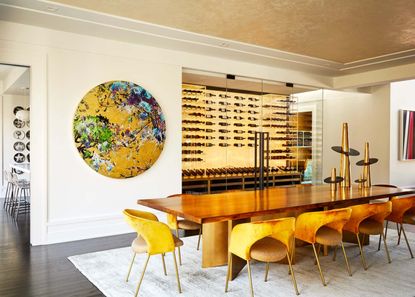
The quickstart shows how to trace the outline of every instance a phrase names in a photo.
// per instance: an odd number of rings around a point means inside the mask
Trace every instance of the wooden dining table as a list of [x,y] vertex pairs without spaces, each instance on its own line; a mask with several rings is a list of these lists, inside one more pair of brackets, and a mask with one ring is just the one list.
[[[274,218],[281,216],[293,216],[301,212],[309,210],[337,208],[366,203],[372,200],[412,194],[415,194],[415,189],[406,189],[375,186],[368,188],[359,188],[355,186],[348,188],[340,188],[336,191],[331,191],[328,185],[313,185],[309,186],[275,187],[252,191],[236,191],[213,194],[193,195],[186,194],[168,198],[144,199],[138,200],[138,204],[154,209],[175,215],[203,225],[202,235],[202,267],[213,267],[227,264],[228,258],[228,246],[229,236],[233,227],[237,224],[256,220]],[[233,279],[245,265],[245,261],[233,255],[231,273]]]

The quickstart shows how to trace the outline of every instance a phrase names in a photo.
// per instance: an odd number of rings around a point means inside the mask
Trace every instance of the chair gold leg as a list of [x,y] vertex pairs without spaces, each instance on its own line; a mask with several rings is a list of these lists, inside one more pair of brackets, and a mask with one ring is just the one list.
[[[180,267],[182,264],[181,252],[180,247],[176,247],[178,248],[178,253]],[[176,235],[178,239],[179,237],[179,232],[177,228],[176,230]]]
[[358,243],[360,251],[361,259],[364,270],[367,270],[367,267],[364,255],[362,246],[360,242],[359,234],[357,232],[356,236]]
[[381,235],[383,238],[385,248],[387,256],[388,262],[389,263],[391,263],[391,260],[387,245],[386,240],[383,234],[383,232]]
[[333,261],[336,261],[336,257],[337,251],[338,246],[336,246],[338,245],[334,246]]
[[318,254],[315,248],[315,244],[313,243],[312,245],[315,256],[319,271],[321,279],[322,282],[325,287],[326,285],[326,284],[321,268],[318,256]]
[[150,258],[150,255],[148,254],[144,267],[144,268],[141,275],[139,282],[136,289],[135,296],[135,297],[137,296],[143,279],[146,269],[148,263]]
[[232,255],[230,252],[228,255],[228,261],[227,274],[226,278],[225,293],[228,291],[228,285],[230,277],[231,270],[230,268],[232,265]]
[[402,231],[399,227],[398,223],[396,223],[397,227],[398,235],[398,241],[397,245],[400,245],[401,233]]
[[176,276],[177,283],[178,285],[178,289],[179,293],[182,293],[180,281],[179,276],[178,268],[177,263],[175,250],[173,250],[173,256],[175,268]]
[[264,281],[267,282],[268,275],[269,271],[269,262],[267,262],[266,265],[265,276]]
[[[384,235],[386,239],[388,229],[388,225],[389,221],[386,220],[385,232],[384,234],[386,235]],[[382,237],[380,234],[378,244],[378,251],[380,251],[381,241]]]
[[297,284],[294,273],[292,266],[292,265],[289,254],[287,251],[287,258],[289,266],[290,273],[292,278],[293,283],[296,294],[297,295],[299,295],[299,290],[298,292]]
[[248,273],[250,288],[251,293],[251,297],[254,297],[254,294],[252,280],[251,271],[250,260],[247,260]]
[[133,266],[136,254],[135,252],[134,252],[132,260],[130,264],[126,279],[126,282],[128,282],[130,273],[132,269],[132,265]]
[[401,230],[403,234],[408,248],[412,259],[413,258],[414,258],[411,248],[406,235],[405,231],[403,227],[403,224],[400,225],[400,230]]
[[165,263],[165,259],[164,258],[165,254],[163,254],[165,253],[161,254],[163,267],[165,277],[166,276],[167,276],[166,266]]
[[[343,241],[341,244],[344,257],[346,265],[349,275],[350,276],[352,276],[351,270],[349,264],[346,252],[344,246]],[[337,249],[337,246],[336,247]]]
[[[317,250],[317,254],[319,257],[321,249],[321,244],[318,244]],[[314,263],[314,265],[317,265],[317,261],[315,258]]]
[[199,230],[198,242],[197,246],[197,250],[199,250],[201,237],[202,231],[202,226]]

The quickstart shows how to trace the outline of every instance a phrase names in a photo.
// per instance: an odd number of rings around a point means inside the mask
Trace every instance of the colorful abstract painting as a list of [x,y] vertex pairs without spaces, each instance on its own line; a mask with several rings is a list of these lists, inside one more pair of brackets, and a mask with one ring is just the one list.
[[77,108],[73,123],[74,138],[78,152],[89,166],[98,173],[113,178],[130,178],[140,174],[151,167],[158,158],[163,149],[166,133],[165,119],[161,108],[154,97],[146,90],[135,83],[124,81],[110,81],[99,85],[90,90],[83,98]]

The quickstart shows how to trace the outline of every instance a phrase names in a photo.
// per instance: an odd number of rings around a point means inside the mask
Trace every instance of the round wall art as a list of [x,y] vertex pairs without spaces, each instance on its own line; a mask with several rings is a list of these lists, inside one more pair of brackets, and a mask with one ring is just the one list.
[[114,178],[128,178],[137,176],[152,166],[162,152],[166,135],[166,126],[164,116],[160,106],[152,95],[139,85],[125,81],[109,81],[92,88],[82,99],[77,108],[73,123],[74,140],[79,153],[86,163],[93,169],[103,175]]

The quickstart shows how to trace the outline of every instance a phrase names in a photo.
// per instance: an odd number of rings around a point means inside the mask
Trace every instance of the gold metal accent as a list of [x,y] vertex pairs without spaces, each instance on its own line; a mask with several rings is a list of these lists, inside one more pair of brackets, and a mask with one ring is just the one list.
[[[320,256],[321,248],[321,244],[318,244],[317,251],[318,258]],[[314,265],[317,265],[317,261],[315,258],[314,263]]]
[[146,269],[148,263],[150,258],[150,255],[148,254],[144,267],[144,269],[143,270],[138,284],[137,287],[135,294],[135,297],[137,296],[142,282]]
[[179,276],[178,268],[177,263],[175,250],[173,250],[173,257],[175,266],[176,278],[178,286],[179,293],[182,293],[180,281]]
[[321,269],[318,255],[315,248],[315,244],[313,243],[312,245],[314,253],[318,267],[321,279],[322,282],[325,287],[326,285],[325,280]]
[[382,231],[381,235],[383,239],[385,248],[387,255],[388,263],[391,263],[391,260],[387,245],[386,240]]
[[267,282],[268,275],[269,269],[269,262],[266,263],[265,277],[264,281]]
[[367,142],[365,143],[364,162],[366,165],[363,166],[363,178],[365,181],[363,182],[363,186],[366,188],[370,188],[371,186],[371,180],[370,167],[369,148],[369,142]]
[[232,256],[230,252],[228,255],[228,262],[227,275],[225,289],[225,294],[228,290],[228,285],[230,277],[231,272],[232,260]]
[[292,263],[291,262],[289,253],[287,251],[287,258],[289,266],[289,268],[292,279],[296,294],[297,295],[299,295],[299,291],[298,291],[296,279],[294,273],[292,266]]
[[251,273],[250,260],[247,260],[248,273],[250,288],[251,293],[251,297],[254,297],[254,293],[253,289],[252,278]]
[[359,182],[360,181],[362,181],[358,183],[358,189],[362,189],[364,184],[365,184],[365,181],[363,181],[364,179],[364,174],[360,174]]
[[132,265],[133,266],[136,254],[134,251],[133,257],[131,263],[129,267],[128,273],[126,278],[126,282],[128,282],[129,276],[132,269]]
[[342,248],[345,261],[346,265],[349,275],[350,276],[352,276],[351,270],[349,264],[346,252],[344,246],[343,241],[341,244]]
[[200,242],[202,231],[202,225],[199,230],[198,243],[197,245],[197,249],[199,252]]
[[400,228],[399,227],[398,223],[396,223],[398,232],[398,240],[397,245],[400,245],[401,235],[402,232]]
[[[342,153],[341,156],[340,171],[340,175],[343,179],[344,180],[340,183],[342,187],[351,187],[350,168],[350,159],[348,154]],[[347,123],[343,123],[342,130],[342,151],[345,152],[349,152],[349,148],[348,129],[348,125]]]
[[[177,247],[178,249],[179,262],[180,266],[182,265],[181,252],[180,247]],[[178,239],[179,237],[179,232],[177,228],[176,230],[176,235]]]
[[363,251],[359,236],[359,233],[357,233],[356,236],[358,243],[360,251],[361,259],[364,270],[367,270],[367,267]]
[[166,266],[164,256],[165,256],[164,252],[162,255],[161,253],[162,259],[163,268],[165,276],[167,276]]
[[330,183],[330,189],[333,193],[334,192],[337,190],[337,183],[335,182],[336,180],[336,168],[332,168],[331,175],[331,179],[332,183]]
[[403,229],[403,225],[401,222],[400,227],[401,225],[400,230],[401,230],[403,234],[408,248],[412,259],[413,258],[414,258],[411,248],[406,235],[404,228]]

